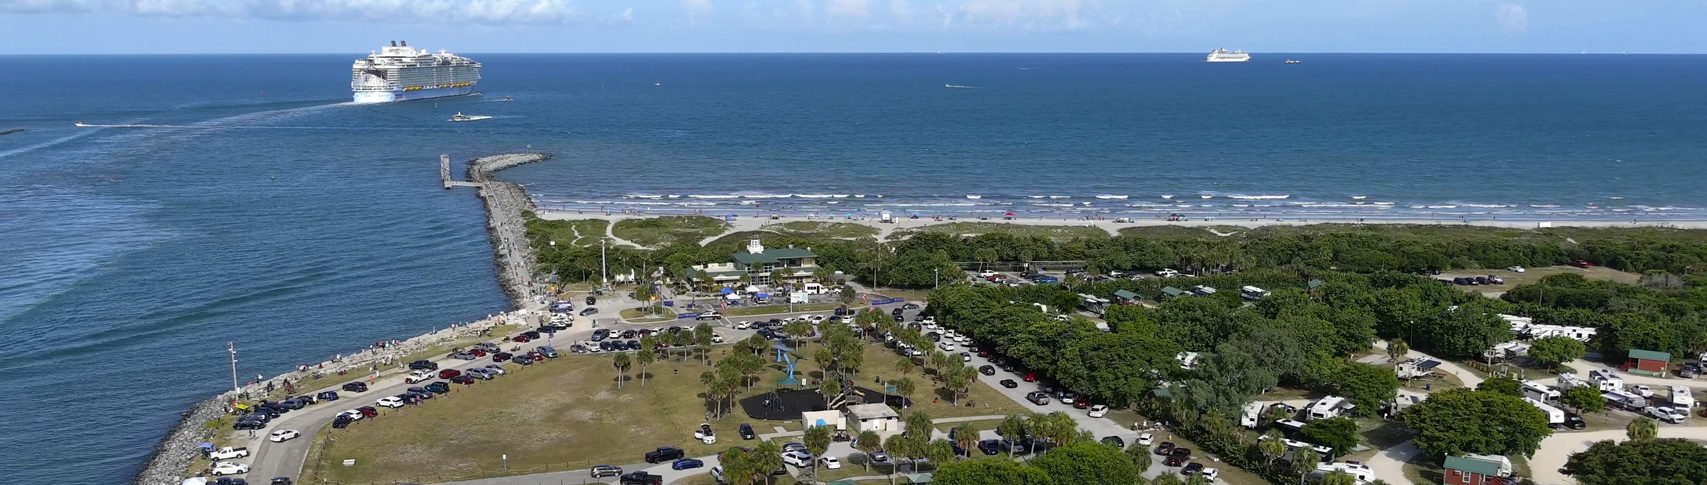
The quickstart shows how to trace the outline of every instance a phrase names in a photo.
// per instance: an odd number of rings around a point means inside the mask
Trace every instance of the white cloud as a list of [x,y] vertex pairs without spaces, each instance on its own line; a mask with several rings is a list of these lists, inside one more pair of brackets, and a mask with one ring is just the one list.
[[908,0],[890,0],[890,10],[896,21],[902,24],[907,24],[911,22],[913,17],[913,10]]
[[91,10],[87,0],[0,0],[0,12],[19,13],[49,13],[82,12]]
[[1495,10],[1495,16],[1507,31],[1516,32],[1526,32],[1528,27],[1527,11],[1523,6],[1512,4],[1502,4]]
[[827,16],[832,18],[856,20],[870,18],[869,5],[868,0],[831,0],[827,10]]
[[331,20],[400,23],[525,24],[564,24],[588,21],[619,24],[633,23],[632,9],[590,14],[580,11],[568,0],[107,0],[99,3],[88,0],[0,0],[0,11],[12,12],[105,10],[129,15],[173,17],[220,17],[291,21]]
[[797,0],[798,15],[802,24],[810,24],[813,22],[815,11],[815,7],[811,0]]

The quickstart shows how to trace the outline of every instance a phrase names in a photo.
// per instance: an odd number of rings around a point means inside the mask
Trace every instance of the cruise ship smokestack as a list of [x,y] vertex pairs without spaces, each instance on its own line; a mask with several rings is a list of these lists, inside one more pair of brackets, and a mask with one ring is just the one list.
[[406,40],[404,41],[400,41],[402,47],[407,47],[407,44]]
[[397,47],[397,41],[393,40],[394,41],[390,41],[390,46],[393,47]]

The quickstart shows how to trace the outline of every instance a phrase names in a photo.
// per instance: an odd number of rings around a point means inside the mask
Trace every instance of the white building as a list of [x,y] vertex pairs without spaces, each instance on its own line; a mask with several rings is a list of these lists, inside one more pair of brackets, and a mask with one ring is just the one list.
[[901,429],[898,413],[885,404],[860,404],[847,406],[845,413],[849,422],[856,423],[854,432],[872,431],[881,432]]

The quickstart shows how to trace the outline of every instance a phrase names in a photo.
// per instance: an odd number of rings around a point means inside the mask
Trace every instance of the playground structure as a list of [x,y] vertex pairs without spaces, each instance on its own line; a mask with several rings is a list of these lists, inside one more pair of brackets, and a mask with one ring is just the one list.
[[792,354],[794,349],[779,342],[773,345],[776,355],[776,363],[785,363],[787,367],[783,378],[779,380],[779,385],[785,387],[802,385],[802,382],[796,377],[795,370],[799,359]]

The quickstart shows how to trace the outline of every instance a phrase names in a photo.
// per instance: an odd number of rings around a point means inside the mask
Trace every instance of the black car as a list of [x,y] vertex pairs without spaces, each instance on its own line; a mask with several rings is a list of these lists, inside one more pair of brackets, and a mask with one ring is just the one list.
[[585,299],[585,304],[590,306],[596,304],[597,300],[595,296],[588,295]]
[[264,429],[266,425],[265,421],[253,419],[246,420],[240,420],[235,423],[233,427],[237,430],[255,430]]
[[891,314],[895,316],[899,316],[903,314],[904,310],[901,308],[894,308],[891,313]]
[[751,425],[747,423],[743,423],[739,426],[739,430],[738,432],[742,439],[747,440],[752,440],[757,438]]
[[1110,435],[1099,440],[1103,443],[1111,445],[1117,448],[1125,449],[1125,443],[1122,437]]
[[424,389],[433,393],[440,394],[444,394],[450,392],[450,386],[448,382],[438,381],[424,386]]
[[336,429],[342,429],[346,427],[351,423],[354,422],[354,419],[344,415],[338,415],[332,423],[332,427]]
[[1200,463],[1193,462],[1186,465],[1181,471],[1181,475],[1193,475],[1201,473],[1205,466]]
[[610,465],[596,465],[591,468],[591,478],[597,478],[612,477],[622,475],[622,468]]
[[1004,363],[1001,367],[1003,371],[1011,373],[1017,372],[1017,366],[1011,363]]
[[682,449],[673,447],[660,447],[653,451],[646,452],[644,458],[647,463],[655,463],[671,461],[685,457],[685,453]]
[[1000,440],[992,439],[987,440],[983,440],[978,443],[977,448],[986,455],[995,455],[1000,453],[1002,448]]
[[276,477],[271,480],[270,485],[293,485],[293,481],[287,477]]
[[619,337],[623,339],[633,339],[637,337],[637,331],[633,329],[627,329],[629,330],[624,330],[620,333]]
[[366,392],[368,388],[367,384],[360,382],[350,382],[342,385],[342,390],[350,392]]
[[521,334],[526,336],[530,339],[536,340],[541,338],[541,332],[537,331],[530,330]]
[[414,370],[438,370],[438,366],[437,364],[427,360],[417,360],[408,364],[408,368]]
[[1564,425],[1566,428],[1574,430],[1582,430],[1586,428],[1586,424],[1580,416],[1575,414],[1567,414]]
[[1159,455],[1167,455],[1171,453],[1175,447],[1174,443],[1167,441],[1159,442],[1154,450],[1154,454]]
[[1011,379],[1004,379],[999,382],[999,384],[1006,388],[1017,388],[1018,386],[1017,382]]
[[906,310],[918,309],[921,307],[915,303],[906,303],[902,305],[901,309]]
[[598,345],[599,349],[607,352],[616,350],[615,349],[616,342],[612,341],[600,341]]
[[642,471],[637,471],[622,476],[619,480],[619,485],[661,485],[663,482],[663,477],[659,475],[655,475]]
[[996,374],[996,370],[994,366],[989,365],[985,365],[978,368],[979,372],[985,375],[992,376]]
[[597,342],[602,341],[609,337],[610,333],[609,329],[599,329],[595,330],[591,336],[591,341]]
[[1167,458],[1163,461],[1165,466],[1180,466],[1191,459],[1191,450],[1187,448],[1173,448],[1169,453]]
[[582,316],[587,316],[592,315],[598,313],[598,309],[594,307],[587,307],[578,313]]

